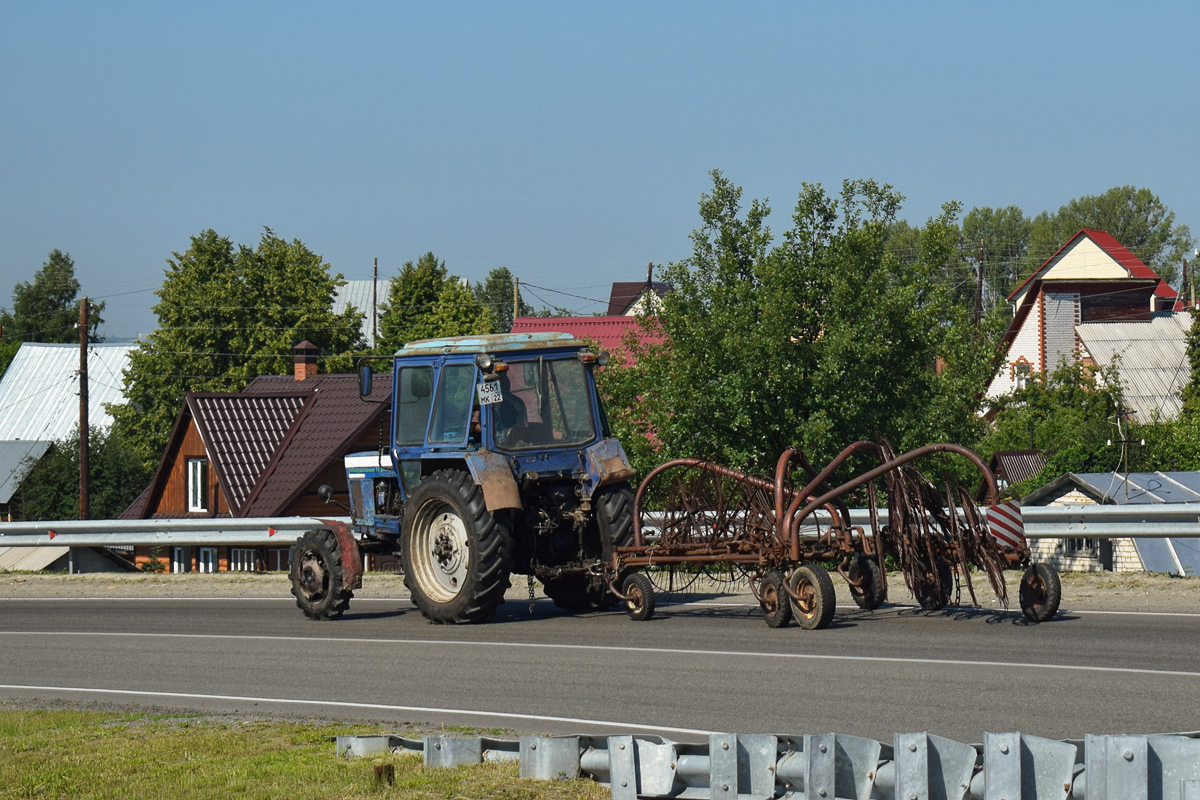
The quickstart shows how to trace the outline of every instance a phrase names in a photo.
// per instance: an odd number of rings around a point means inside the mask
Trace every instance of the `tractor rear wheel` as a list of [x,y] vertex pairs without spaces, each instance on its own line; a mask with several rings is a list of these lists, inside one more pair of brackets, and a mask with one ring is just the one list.
[[[632,512],[633,496],[629,483],[620,483],[598,490],[595,496],[594,524],[588,527],[591,534],[598,538],[601,562],[609,563],[614,548],[629,546],[633,538]],[[580,612],[593,609],[604,610],[611,608],[618,600],[605,585],[596,585],[591,576],[584,574],[575,574],[543,581],[544,593],[560,608],[569,612]]]
[[337,538],[333,532],[328,530],[312,530],[304,533],[291,547],[289,556],[292,591],[298,606],[309,619],[320,620],[337,619],[345,612],[353,595],[353,590],[345,587],[345,571]]
[[482,491],[465,471],[443,470],[434,473],[422,481],[407,504],[403,535],[402,561],[406,584],[414,603],[426,618],[437,624],[475,623],[489,619],[504,599],[513,565],[513,543],[506,517],[487,511]]

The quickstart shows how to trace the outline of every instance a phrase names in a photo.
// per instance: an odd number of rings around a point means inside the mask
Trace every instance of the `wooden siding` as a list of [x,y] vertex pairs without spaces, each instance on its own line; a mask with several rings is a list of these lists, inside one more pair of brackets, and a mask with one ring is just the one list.
[[[220,488],[216,474],[194,421],[190,420],[183,440],[178,450],[174,453],[169,472],[161,494],[149,510],[149,516],[157,514],[176,516],[213,516],[229,513],[229,506]],[[203,458],[207,460],[209,503],[208,512],[188,512],[187,461],[195,458]]]

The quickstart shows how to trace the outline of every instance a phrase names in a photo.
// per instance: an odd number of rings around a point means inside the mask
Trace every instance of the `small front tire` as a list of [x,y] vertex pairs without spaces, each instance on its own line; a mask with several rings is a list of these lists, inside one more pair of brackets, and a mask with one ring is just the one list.
[[315,620],[330,620],[339,618],[347,610],[354,591],[345,586],[345,571],[336,535],[331,530],[308,530],[292,545],[289,556],[292,591],[298,606],[308,618]]

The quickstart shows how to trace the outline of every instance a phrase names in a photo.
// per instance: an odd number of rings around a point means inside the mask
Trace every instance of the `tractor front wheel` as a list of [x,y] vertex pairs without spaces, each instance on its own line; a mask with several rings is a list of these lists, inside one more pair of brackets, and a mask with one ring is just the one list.
[[309,619],[327,620],[339,618],[348,607],[354,591],[345,586],[345,571],[337,538],[333,532],[328,530],[313,530],[305,532],[292,546],[289,555],[292,592],[296,599],[297,605]]

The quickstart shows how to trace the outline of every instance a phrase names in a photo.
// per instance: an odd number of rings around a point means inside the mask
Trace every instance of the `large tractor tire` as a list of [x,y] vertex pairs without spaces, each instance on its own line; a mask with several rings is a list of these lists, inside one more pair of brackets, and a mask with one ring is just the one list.
[[292,591],[298,606],[309,619],[320,620],[337,619],[345,612],[353,595],[353,590],[346,587],[345,571],[337,538],[333,532],[328,530],[312,530],[304,533],[292,546],[289,554]]
[[[633,535],[632,513],[633,505],[633,493],[628,483],[620,483],[600,489],[595,496],[595,531],[600,540],[601,559],[607,563],[611,557],[614,548],[627,546],[632,543]],[[594,609],[605,610],[616,604],[617,598],[604,586],[595,587],[589,575],[579,574],[544,581],[544,593],[558,607],[569,612],[580,612]]]
[[941,610],[951,603],[955,586],[954,569],[938,555],[935,559],[937,571],[936,583],[931,575],[926,580],[918,586],[914,594],[918,603],[924,610],[932,612]]
[[402,552],[404,580],[414,603],[426,618],[437,624],[475,623],[489,619],[503,600],[510,583],[513,543],[506,518],[487,511],[481,487],[476,486],[468,473],[456,470],[443,470],[434,473],[422,481],[406,505]]

